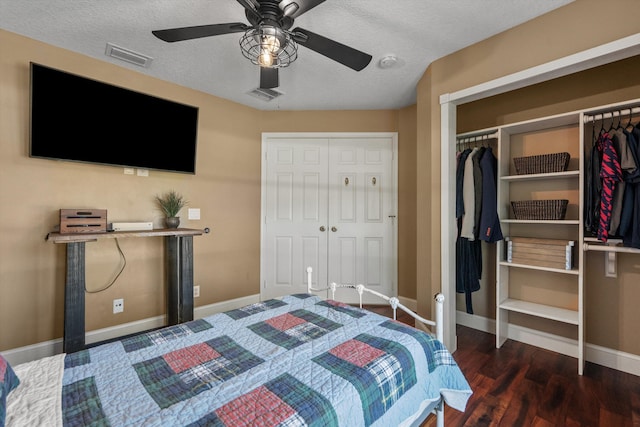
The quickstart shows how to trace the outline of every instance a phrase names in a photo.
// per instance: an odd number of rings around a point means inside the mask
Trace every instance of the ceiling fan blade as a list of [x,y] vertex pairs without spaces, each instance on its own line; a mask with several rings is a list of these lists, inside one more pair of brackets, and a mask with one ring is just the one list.
[[226,23],[224,24],[219,24],[196,26],[159,30],[152,31],[153,35],[166,42],[172,42],[181,41],[199,38],[226,34],[239,32],[243,32],[250,28],[245,23]]
[[279,86],[279,79],[278,68],[274,68],[260,67],[260,89],[270,89],[275,88]]
[[286,17],[296,18],[306,12],[318,5],[324,2],[326,0],[283,0],[278,4]]
[[292,31],[294,40],[299,44],[357,71],[360,71],[368,65],[372,59],[372,56],[360,51],[312,32],[298,27]]

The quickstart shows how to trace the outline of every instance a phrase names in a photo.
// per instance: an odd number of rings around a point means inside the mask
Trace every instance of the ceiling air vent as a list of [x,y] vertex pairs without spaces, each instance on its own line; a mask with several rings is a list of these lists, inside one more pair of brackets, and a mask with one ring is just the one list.
[[132,51],[115,45],[111,43],[107,43],[106,48],[106,55],[117,59],[137,65],[143,67],[148,68],[153,58]]
[[266,102],[270,101],[284,94],[273,89],[263,88],[257,88],[247,93],[250,95]]

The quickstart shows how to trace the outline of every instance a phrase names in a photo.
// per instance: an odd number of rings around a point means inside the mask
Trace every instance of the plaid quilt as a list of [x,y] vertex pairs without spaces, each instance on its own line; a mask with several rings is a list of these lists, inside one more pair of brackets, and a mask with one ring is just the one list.
[[438,402],[442,396],[450,406],[462,411],[472,391],[446,348],[430,335],[371,312],[306,294],[298,294],[267,301],[66,355],[62,395],[64,425],[69,426],[350,426],[379,426],[400,425],[417,412],[421,404]]

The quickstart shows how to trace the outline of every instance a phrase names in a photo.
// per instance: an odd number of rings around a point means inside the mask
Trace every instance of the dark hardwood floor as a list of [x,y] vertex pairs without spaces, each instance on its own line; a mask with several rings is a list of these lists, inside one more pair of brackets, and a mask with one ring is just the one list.
[[[467,379],[474,393],[471,397],[463,414],[448,407],[444,410],[446,427],[461,426],[534,426],[538,427],[563,426],[640,427],[640,377],[587,362],[583,376],[577,375],[577,359],[536,347],[509,340],[499,349],[495,349],[495,335],[457,325],[458,347],[454,357]],[[367,308],[385,315],[390,315],[390,308],[368,306]],[[409,315],[399,312],[398,320],[413,325],[413,320]],[[421,427],[435,426],[435,417],[430,417]]]

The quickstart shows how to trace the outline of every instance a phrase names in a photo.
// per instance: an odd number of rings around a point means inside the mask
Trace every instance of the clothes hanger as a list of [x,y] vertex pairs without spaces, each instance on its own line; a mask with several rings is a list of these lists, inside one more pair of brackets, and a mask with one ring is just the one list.
[[631,108],[629,108],[629,116],[627,124],[625,126],[625,130],[630,131],[632,130],[634,126],[632,122],[632,117],[633,109]]
[[613,110],[611,113],[611,123],[609,129],[605,132],[610,132],[615,129],[614,128],[615,118]]
[[607,132],[605,128],[604,127],[604,113],[602,113],[601,116],[601,128],[599,132],[601,134],[605,133]]

